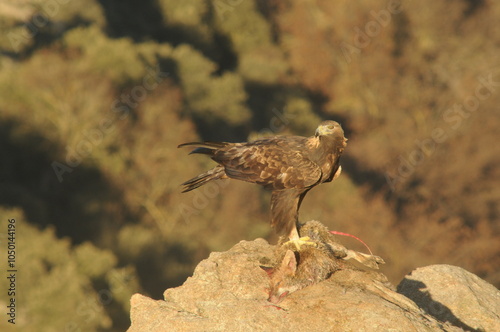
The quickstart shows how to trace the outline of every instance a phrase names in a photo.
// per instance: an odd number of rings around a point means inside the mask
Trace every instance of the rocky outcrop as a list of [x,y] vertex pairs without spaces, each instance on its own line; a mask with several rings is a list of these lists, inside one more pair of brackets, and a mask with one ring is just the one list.
[[448,322],[467,331],[500,331],[500,291],[490,284],[473,274],[459,267],[447,265],[433,265],[416,269],[404,278],[398,286],[398,292],[410,298],[428,314],[443,322]]
[[269,278],[260,266],[275,261],[275,246],[269,245],[263,238],[252,241],[242,241],[226,252],[213,253],[198,265],[193,274],[182,286],[165,290],[164,300],[155,301],[138,293],[131,298],[131,326],[128,332],[161,331],[377,331],[449,331],[475,330],[494,331],[495,326],[500,326],[498,290],[484,281],[458,267],[442,266],[432,266],[416,270],[400,284],[396,293],[381,273],[354,269],[343,269],[335,272],[329,279],[292,293],[277,305],[267,302]]

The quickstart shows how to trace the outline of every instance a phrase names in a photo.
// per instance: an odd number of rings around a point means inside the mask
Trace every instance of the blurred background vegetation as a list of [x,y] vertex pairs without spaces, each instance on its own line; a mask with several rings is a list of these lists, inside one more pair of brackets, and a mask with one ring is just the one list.
[[[321,119],[334,119],[342,123],[349,141],[343,159],[343,174],[336,182],[316,188],[305,199],[301,212],[301,220],[319,219],[331,229],[352,233],[364,239],[387,263],[383,270],[395,284],[415,267],[436,263],[459,265],[500,287],[500,119],[499,114],[500,94],[500,3],[493,0],[426,1],[232,0],[124,0],[20,1],[0,0],[0,204],[1,226],[10,218],[17,219],[18,265],[18,328],[28,331],[122,331],[128,327],[129,296],[137,291],[160,300],[164,289],[180,285],[210,252],[227,250],[237,242],[261,237],[277,241],[268,224],[269,194],[257,186],[237,181],[214,183],[187,194],[181,194],[179,184],[212,166],[211,160],[189,156],[176,145],[191,140],[244,141],[274,134],[311,135]],[[1,282],[0,305],[5,308],[6,283]],[[4,317],[0,322],[1,331],[14,330]],[[358,243],[341,238],[346,245],[362,250]],[[0,240],[5,243],[6,225]]]

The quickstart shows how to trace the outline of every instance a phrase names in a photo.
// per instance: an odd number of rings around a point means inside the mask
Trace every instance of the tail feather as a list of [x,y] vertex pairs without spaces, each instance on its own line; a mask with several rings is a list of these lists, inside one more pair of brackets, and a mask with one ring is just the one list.
[[230,143],[222,142],[188,142],[190,143],[185,143],[178,145],[178,148],[186,146],[195,146],[197,147],[188,154],[203,154],[213,156],[215,152],[219,149],[224,147],[225,146]]
[[197,188],[203,185],[212,180],[224,178],[225,174],[223,166],[216,166],[216,167],[191,179],[181,184],[184,187],[182,192],[188,192]]
[[188,154],[203,154],[213,156],[215,152],[217,149],[208,148],[204,147],[198,147],[194,149]]
[[206,141],[204,142],[191,142],[185,143],[178,145],[178,148],[186,146],[195,146],[213,149],[216,149],[224,147],[230,143],[224,142],[216,142]]

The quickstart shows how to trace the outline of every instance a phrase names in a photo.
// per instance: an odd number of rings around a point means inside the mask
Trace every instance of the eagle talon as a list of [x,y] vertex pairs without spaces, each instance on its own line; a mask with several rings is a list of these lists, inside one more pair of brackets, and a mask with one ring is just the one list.
[[284,245],[286,245],[293,244],[297,250],[298,251],[300,251],[302,245],[310,245],[314,247],[316,247],[318,243],[311,241],[310,237],[306,236],[304,237],[293,239],[291,239],[283,244]]

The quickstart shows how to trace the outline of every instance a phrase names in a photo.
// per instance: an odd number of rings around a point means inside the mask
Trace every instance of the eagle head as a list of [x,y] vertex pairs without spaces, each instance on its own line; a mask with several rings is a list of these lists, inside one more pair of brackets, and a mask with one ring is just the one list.
[[328,136],[333,136],[344,137],[344,132],[341,126],[338,122],[330,120],[326,120],[328,121],[323,121],[318,127],[316,130],[315,135],[316,137],[321,136],[330,135]]

